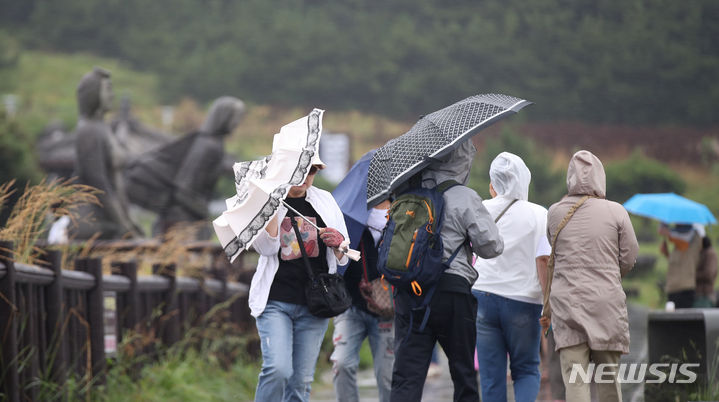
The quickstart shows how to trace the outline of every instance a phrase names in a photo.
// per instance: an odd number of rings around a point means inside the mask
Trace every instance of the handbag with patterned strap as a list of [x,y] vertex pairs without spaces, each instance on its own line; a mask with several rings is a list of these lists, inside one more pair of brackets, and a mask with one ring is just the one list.
[[368,310],[384,319],[392,318],[394,315],[394,310],[392,290],[391,286],[384,281],[382,277],[370,281],[368,280],[365,253],[364,246],[364,242],[360,242],[360,247],[363,258],[361,259],[363,267],[363,277],[359,283],[359,289],[360,293],[367,303]]

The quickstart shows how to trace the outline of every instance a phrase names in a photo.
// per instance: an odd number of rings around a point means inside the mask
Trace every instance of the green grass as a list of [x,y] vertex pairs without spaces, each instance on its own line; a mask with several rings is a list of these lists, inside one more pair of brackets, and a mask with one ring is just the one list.
[[[196,326],[186,329],[182,340],[165,349],[150,327],[128,332],[119,346],[116,360],[112,361],[108,371],[106,385],[97,387],[92,399],[99,401],[157,401],[161,400],[182,401],[249,401],[253,399],[260,362],[250,357],[249,349],[253,343],[253,334],[243,334],[237,325],[231,322],[228,308],[236,299],[230,299],[215,306],[201,317]],[[156,361],[152,361],[140,351],[152,344],[159,353]]]
[[633,288],[639,290],[639,296],[627,299],[632,302],[651,308],[663,308],[666,301],[666,297],[658,284],[665,279],[667,270],[667,258],[663,256],[659,253],[659,241],[653,242],[644,242],[640,243],[639,255],[646,254],[655,255],[657,258],[654,268],[651,272],[637,276],[631,273],[627,277],[623,279],[622,283],[625,289]]
[[96,400],[111,402],[134,401],[159,401],[164,400],[192,402],[197,401],[252,401],[260,364],[243,361],[235,363],[227,370],[193,352],[183,356],[175,355],[163,361],[143,368],[139,380],[134,381],[125,374],[110,371],[106,388]]
[[67,129],[73,128],[77,120],[77,107],[75,93],[77,85],[84,74],[99,66],[111,72],[115,97],[115,106],[119,106],[121,97],[125,95],[130,96],[134,111],[147,125],[159,122],[159,105],[157,97],[157,78],[153,75],[136,71],[116,60],[98,57],[86,54],[60,54],[32,51],[24,51],[21,55],[16,71],[12,75],[16,81],[9,84],[10,90],[18,96],[18,119],[27,132],[36,135],[51,121],[61,121]]

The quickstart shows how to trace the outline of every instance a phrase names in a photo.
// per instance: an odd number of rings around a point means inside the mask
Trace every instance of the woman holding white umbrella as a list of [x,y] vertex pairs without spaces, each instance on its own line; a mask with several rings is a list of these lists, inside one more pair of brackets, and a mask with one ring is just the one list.
[[[299,217],[289,216],[285,207],[281,206],[276,216],[254,242],[253,246],[260,255],[256,277],[265,280],[257,281],[253,278],[250,293],[258,293],[267,298],[264,307],[259,299],[252,307],[261,341],[263,362],[255,397],[257,401],[309,401],[310,388],[322,340],[330,319],[316,317],[309,313],[304,296],[304,287],[308,279],[290,219],[298,220],[304,245],[314,272],[334,272],[337,266],[348,263],[348,257],[332,249],[338,247],[347,234],[342,214],[330,193],[312,186],[315,174],[324,165],[317,157],[304,184],[290,188],[286,202],[323,229],[319,231],[319,240],[316,230]],[[274,271],[274,275],[267,274]]]
[[[337,249],[349,241],[342,212],[330,193],[312,186],[316,172],[325,167],[317,152],[321,127],[322,110],[315,109],[310,115],[285,126],[275,138],[272,156],[256,164],[254,173],[242,170],[243,177],[237,180],[238,196],[232,201],[237,205],[215,221],[215,227],[229,257],[235,257],[249,243],[260,255],[250,288],[249,305],[256,322],[262,348],[262,366],[255,396],[256,401],[308,401],[317,359],[329,319],[313,316],[307,306],[305,289],[310,279],[310,269],[313,275],[337,272],[337,267],[348,263],[348,257]],[[283,151],[294,138],[301,144],[300,149],[311,149],[290,163],[283,161]],[[274,188],[272,183],[279,183],[279,173],[272,170],[282,170],[293,178]],[[250,211],[254,196],[264,206],[259,210]],[[263,188],[263,192],[241,190],[247,183],[249,188]],[[290,169],[276,169],[280,165],[287,165]],[[235,240],[242,245],[235,248]],[[243,181],[254,174],[255,178]],[[244,237],[245,232],[253,235]]]

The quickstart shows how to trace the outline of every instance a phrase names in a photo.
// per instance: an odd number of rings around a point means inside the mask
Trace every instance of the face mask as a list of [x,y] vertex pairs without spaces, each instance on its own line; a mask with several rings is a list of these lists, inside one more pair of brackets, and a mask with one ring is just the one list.
[[376,209],[374,208],[370,210],[367,222],[368,227],[371,233],[376,245],[382,235],[382,231],[387,223],[387,216],[388,209]]

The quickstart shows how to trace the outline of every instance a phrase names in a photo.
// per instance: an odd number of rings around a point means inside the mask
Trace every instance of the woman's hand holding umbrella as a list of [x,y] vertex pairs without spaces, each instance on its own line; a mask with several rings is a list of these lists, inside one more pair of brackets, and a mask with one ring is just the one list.
[[358,261],[361,254],[357,251],[349,248],[349,243],[339,231],[330,227],[319,229],[320,237],[327,247],[333,248],[338,258],[341,258],[342,254],[346,254],[351,260]]
[[[316,225],[283,200],[282,199],[282,204],[320,232],[320,236],[327,246],[335,249],[337,253],[345,254],[351,259],[358,262],[360,258],[360,252],[349,247],[349,241],[344,239],[343,235],[333,228],[321,228]],[[327,238],[332,244],[336,244],[336,247],[332,246],[326,242],[322,235],[325,232]],[[337,234],[340,238],[339,243],[335,243],[337,239]],[[339,260],[342,256],[338,254],[337,256]]]
[[333,228],[328,227],[319,229],[320,237],[325,244],[329,247],[334,248],[339,248],[344,239],[344,237],[340,232]]

